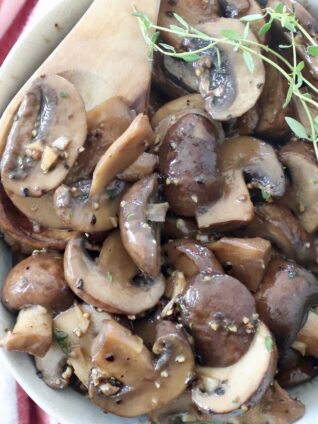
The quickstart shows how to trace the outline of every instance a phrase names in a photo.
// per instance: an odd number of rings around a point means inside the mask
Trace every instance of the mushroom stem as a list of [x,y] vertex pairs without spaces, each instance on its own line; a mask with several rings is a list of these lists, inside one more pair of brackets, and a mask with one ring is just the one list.
[[318,358],[318,317],[317,312],[309,311],[307,320],[305,324],[298,334],[296,341],[292,347],[299,352],[304,355],[309,355]]

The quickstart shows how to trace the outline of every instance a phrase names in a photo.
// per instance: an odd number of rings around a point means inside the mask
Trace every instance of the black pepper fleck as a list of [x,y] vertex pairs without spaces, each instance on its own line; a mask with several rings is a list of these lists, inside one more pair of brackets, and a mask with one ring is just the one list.
[[78,289],[82,289],[84,284],[83,278],[82,280],[81,278],[77,280],[76,284],[76,288]]
[[94,213],[91,218],[91,222],[90,220],[91,225],[95,225],[97,221],[97,219]]

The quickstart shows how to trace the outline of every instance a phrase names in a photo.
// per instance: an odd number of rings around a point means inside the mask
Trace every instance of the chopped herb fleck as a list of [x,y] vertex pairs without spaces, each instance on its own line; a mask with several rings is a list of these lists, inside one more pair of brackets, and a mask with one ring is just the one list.
[[262,198],[267,202],[271,199],[271,195],[265,190],[261,190]]
[[55,330],[54,333],[54,337],[56,341],[64,353],[64,354],[68,356],[70,354],[71,350],[71,345],[67,333],[61,330]]
[[272,338],[271,336],[267,336],[265,339],[265,345],[266,349],[270,352],[272,350],[273,342]]
[[287,274],[289,279],[293,279],[297,277],[298,275],[299,274],[295,271],[288,271]]
[[69,94],[67,93],[68,92],[62,91],[59,93],[61,98],[65,98],[69,97]]
[[118,189],[116,188],[107,188],[105,191],[109,199],[113,199],[117,197],[119,193],[118,194]]
[[111,282],[113,281],[113,276],[111,272],[107,272],[106,275],[108,281]]

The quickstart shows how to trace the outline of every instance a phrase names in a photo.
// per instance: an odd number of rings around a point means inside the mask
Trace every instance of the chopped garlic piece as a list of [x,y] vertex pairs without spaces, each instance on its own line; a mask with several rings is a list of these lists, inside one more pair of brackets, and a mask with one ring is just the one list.
[[28,150],[34,150],[43,152],[44,147],[42,141],[40,140],[35,140],[35,141],[25,146],[25,149]]
[[43,153],[41,165],[41,170],[45,173],[47,173],[52,166],[54,165],[58,158],[58,154],[51,148],[52,147],[46,146]]
[[70,140],[66,137],[65,136],[61,136],[52,142],[51,146],[60,150],[65,150],[70,143],[72,141]]

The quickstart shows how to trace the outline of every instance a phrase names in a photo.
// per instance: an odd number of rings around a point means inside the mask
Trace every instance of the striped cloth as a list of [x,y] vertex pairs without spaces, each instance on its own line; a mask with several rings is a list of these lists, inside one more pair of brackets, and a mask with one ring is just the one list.
[[[55,420],[51,418],[35,404],[15,381],[8,371],[0,365],[0,424],[58,424]],[[2,64],[6,56],[22,31],[26,30],[32,21],[42,15],[56,3],[56,0],[0,0],[0,65]]]

